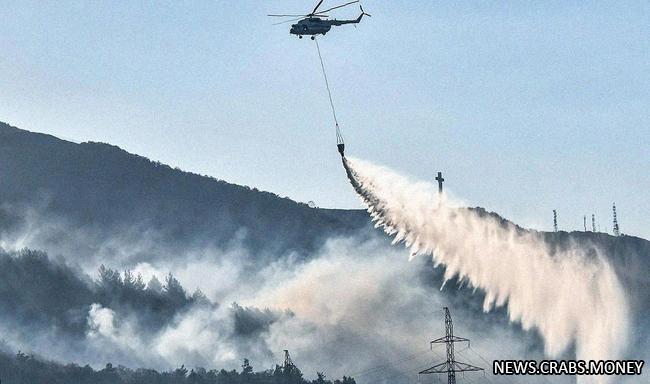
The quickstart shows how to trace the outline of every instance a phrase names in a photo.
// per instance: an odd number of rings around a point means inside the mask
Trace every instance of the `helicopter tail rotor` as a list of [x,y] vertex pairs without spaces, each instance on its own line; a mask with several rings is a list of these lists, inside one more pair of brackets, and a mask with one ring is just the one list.
[[371,15],[367,13],[366,14],[362,7],[360,4],[361,15],[360,13],[359,17],[353,22],[356,24],[362,21],[363,16],[366,16],[371,17]]

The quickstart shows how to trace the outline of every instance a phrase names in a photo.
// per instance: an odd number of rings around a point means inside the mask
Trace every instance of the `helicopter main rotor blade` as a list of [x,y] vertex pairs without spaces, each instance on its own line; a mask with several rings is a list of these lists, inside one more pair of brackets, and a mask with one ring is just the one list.
[[301,15],[283,14],[269,14],[266,16],[275,17],[305,17],[309,15]]
[[[287,20],[280,22],[274,23],[271,25],[279,25],[288,23],[293,22],[304,19],[306,17],[302,16],[297,18]],[[321,15],[319,14],[315,16],[324,17],[328,17],[328,15]]]
[[357,3],[360,1],[358,0],[354,0],[356,1],[351,1],[347,3],[324,10],[318,13],[323,13],[336,9],[344,7],[352,4]]
[[323,2],[325,0],[320,0],[316,6],[313,10],[310,15],[312,15],[316,14],[316,12]]
[[294,22],[303,19],[303,17],[299,17],[297,18],[291,19],[280,22],[274,23],[271,25],[279,25]]

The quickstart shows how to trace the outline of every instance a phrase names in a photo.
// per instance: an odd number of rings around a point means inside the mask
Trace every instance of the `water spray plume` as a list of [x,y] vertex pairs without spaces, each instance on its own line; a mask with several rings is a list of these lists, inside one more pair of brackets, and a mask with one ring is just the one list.
[[[585,249],[575,245],[560,249],[545,242],[539,233],[522,229],[495,216],[473,209],[459,207],[444,194],[439,196],[434,185],[423,182],[415,182],[388,169],[358,159],[342,158],[343,164],[351,184],[366,206],[376,226],[393,236],[393,243],[403,243],[410,249],[412,258],[418,255],[432,255],[434,263],[445,267],[445,282],[455,277],[485,292],[483,308],[486,312],[496,307],[506,306],[510,321],[520,323],[524,330],[537,330],[543,338],[547,356],[558,357],[574,345],[577,359],[613,359],[622,357],[628,326],[628,311],[625,294],[612,266],[597,248]],[[578,382],[608,382],[606,377],[582,377]]]

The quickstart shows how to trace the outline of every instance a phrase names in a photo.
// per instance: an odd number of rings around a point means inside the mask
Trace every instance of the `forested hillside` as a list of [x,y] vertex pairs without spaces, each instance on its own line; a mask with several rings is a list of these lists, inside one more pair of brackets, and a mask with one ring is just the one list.
[[47,217],[62,218],[73,227],[109,233],[118,233],[126,227],[142,227],[157,233],[159,238],[171,245],[221,246],[233,241],[240,241],[250,250],[267,254],[295,251],[303,254],[317,248],[323,240],[333,235],[349,233],[367,225],[367,217],[363,211],[330,210],[314,208],[274,194],[179,170],[127,152],[111,145],[91,142],[78,144],[62,140],[49,135],[30,132],[0,123],[0,208],[0,225],[14,225],[21,220],[21,208],[28,207]]

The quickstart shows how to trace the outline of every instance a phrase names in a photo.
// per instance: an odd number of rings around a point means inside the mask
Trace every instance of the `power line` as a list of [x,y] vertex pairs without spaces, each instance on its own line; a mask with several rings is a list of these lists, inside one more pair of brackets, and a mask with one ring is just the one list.
[[[491,363],[481,354],[473,348],[472,349],[470,345],[467,349],[473,352],[480,359],[486,364],[491,365]],[[539,376],[540,379],[546,383],[550,383],[549,379],[544,376]],[[511,383],[513,382],[511,378],[507,376],[506,376],[501,377]],[[489,382],[490,381],[488,377],[486,375],[486,380],[487,378]]]
[[[467,350],[471,350],[471,349],[468,345],[468,347],[460,351],[458,351],[458,354],[466,360],[470,362],[472,362],[472,359],[471,359],[466,355],[462,353],[463,351]],[[487,365],[489,366],[492,364],[491,363],[484,359],[480,359]],[[484,371],[484,378],[489,382],[491,381]],[[507,378],[506,378],[510,383],[511,381],[511,379]]]
[[[418,370],[426,367],[430,364],[427,362],[425,363],[419,362],[418,363],[416,359],[417,364],[416,366],[403,369],[399,367],[399,366],[407,362],[405,361],[397,362],[387,364],[382,368],[364,375],[349,375],[354,377],[361,376],[366,376],[370,375],[371,377],[375,374],[381,374],[381,372],[391,367],[398,371],[403,373],[406,371],[410,372],[414,370]],[[437,359],[443,357],[437,353],[433,352],[436,356]],[[414,360],[412,358],[407,360]],[[428,350],[424,352],[429,352]],[[374,380],[369,380],[372,381]]]
[[428,350],[424,350],[410,355],[405,358],[391,362],[375,366],[361,371],[350,373],[349,376],[363,376],[372,374],[383,371],[388,368],[393,367],[400,364],[417,358],[424,353],[428,352]]
[[[405,377],[411,381],[412,377],[411,375],[399,369],[396,369],[397,372],[395,374],[384,377],[384,380],[390,379],[396,377],[402,376]],[[429,364],[421,364],[413,368],[418,369],[428,366],[427,365]]]

